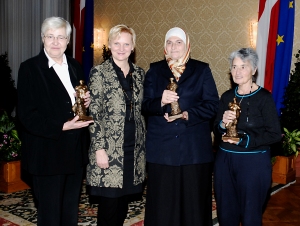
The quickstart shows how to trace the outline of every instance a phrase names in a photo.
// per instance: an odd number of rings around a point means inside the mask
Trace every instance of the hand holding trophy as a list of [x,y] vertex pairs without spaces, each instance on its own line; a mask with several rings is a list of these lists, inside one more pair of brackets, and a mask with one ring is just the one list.
[[233,121],[226,124],[225,126],[227,130],[226,134],[223,137],[222,135],[222,140],[226,141],[227,140],[231,140],[237,142],[239,142],[240,139],[238,135],[236,126],[238,122],[238,120],[240,113],[241,109],[239,103],[237,103],[236,98],[235,96],[233,99],[233,102],[230,102],[228,106],[231,111],[235,111],[236,113],[236,117]]
[[[170,103],[171,107],[171,113],[169,117],[170,120],[174,120],[180,118],[182,118],[182,112],[179,105],[178,101],[177,101]],[[178,87],[178,85],[174,82],[174,78],[170,78],[170,82],[167,87],[167,89],[171,91],[176,92],[176,91]]]
[[83,80],[80,80],[80,85],[75,87],[76,95],[76,101],[72,108],[72,109],[76,116],[78,115],[79,117],[78,121],[86,121],[93,120],[93,118],[89,116],[86,115],[86,108],[84,104],[84,98],[85,94],[88,90],[87,86],[85,85]]

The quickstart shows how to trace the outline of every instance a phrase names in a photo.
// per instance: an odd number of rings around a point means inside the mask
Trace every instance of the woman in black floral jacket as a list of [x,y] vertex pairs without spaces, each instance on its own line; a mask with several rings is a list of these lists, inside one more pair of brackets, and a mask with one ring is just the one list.
[[129,58],[135,46],[136,35],[133,29],[123,25],[117,25],[110,30],[109,37],[109,47],[113,56],[101,64],[91,69],[89,86],[91,94],[90,115],[93,116],[95,123],[89,127],[91,139],[91,144],[89,154],[89,163],[87,169],[87,178],[88,190],[91,195],[98,196],[99,203],[98,210],[97,225],[106,226],[122,226],[127,214],[128,208],[128,201],[131,194],[142,192],[142,183],[145,177],[145,124],[143,116],[141,114],[141,106],[143,95],[144,70],[132,63]]

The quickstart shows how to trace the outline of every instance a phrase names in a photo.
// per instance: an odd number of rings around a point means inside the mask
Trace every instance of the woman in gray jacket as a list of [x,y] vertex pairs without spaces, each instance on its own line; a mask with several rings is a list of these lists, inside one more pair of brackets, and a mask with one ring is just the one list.
[[143,116],[141,114],[141,106],[143,95],[143,91],[144,71],[129,60],[129,56],[134,51],[136,36],[134,30],[124,25],[117,25],[110,30],[109,37],[109,47],[113,56],[101,64],[91,69],[89,86],[91,94],[90,115],[93,116],[95,123],[89,127],[91,139],[91,144],[89,154],[89,163],[87,169],[87,182],[90,195],[98,196],[98,210],[97,225],[106,226],[122,226],[127,214],[129,195],[142,192],[142,183],[145,177],[145,124]]

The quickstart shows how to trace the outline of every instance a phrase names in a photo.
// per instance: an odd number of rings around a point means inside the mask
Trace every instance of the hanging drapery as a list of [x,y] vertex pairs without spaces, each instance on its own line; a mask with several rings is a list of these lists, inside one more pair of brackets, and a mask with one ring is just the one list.
[[15,81],[15,86],[17,83],[18,70],[21,62],[38,54],[42,47],[41,32],[41,24],[45,18],[53,16],[59,16],[64,18],[70,22],[70,0],[60,1],[62,0],[22,0],[24,1],[16,0],[0,0],[0,55],[7,51],[8,55],[9,65],[12,70],[12,77]]

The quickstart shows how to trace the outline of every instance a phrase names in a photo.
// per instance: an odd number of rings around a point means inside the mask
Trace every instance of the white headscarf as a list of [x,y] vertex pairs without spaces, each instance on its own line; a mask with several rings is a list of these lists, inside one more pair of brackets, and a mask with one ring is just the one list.
[[[190,55],[190,44],[188,35],[182,29],[178,27],[175,27],[171,29],[166,33],[164,47],[164,53],[170,69],[175,77],[176,80],[178,81],[185,69],[185,66],[189,59]],[[186,50],[185,54],[181,58],[177,60],[173,60],[167,53],[166,48],[166,43],[169,38],[173,36],[180,38],[186,45]]]

